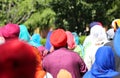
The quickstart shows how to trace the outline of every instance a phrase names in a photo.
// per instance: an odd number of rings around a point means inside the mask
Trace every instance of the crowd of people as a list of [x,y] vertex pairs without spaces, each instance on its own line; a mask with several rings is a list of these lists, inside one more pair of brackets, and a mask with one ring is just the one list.
[[111,25],[112,27],[106,31],[101,22],[91,22],[89,26],[90,26],[90,32],[88,36],[85,39],[83,44],[80,43],[79,35],[75,32],[66,31],[66,30],[59,28],[49,31],[47,36],[45,45],[41,45],[41,37],[39,33],[38,34],[34,33],[33,35],[30,35],[29,31],[25,25],[20,25],[11,23],[7,24],[4,26],[0,27],[0,78],[119,78],[120,72],[120,50],[119,46],[120,32],[120,19],[115,19],[112,23]]

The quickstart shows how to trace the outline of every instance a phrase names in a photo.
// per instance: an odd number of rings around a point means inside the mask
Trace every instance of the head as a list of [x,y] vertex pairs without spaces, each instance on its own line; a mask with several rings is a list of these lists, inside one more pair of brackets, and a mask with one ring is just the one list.
[[95,25],[95,26],[91,28],[90,33],[90,35],[91,39],[95,39],[92,41],[96,44],[98,44],[103,43],[107,41],[107,37],[105,29],[101,26],[97,25]]
[[26,43],[21,41],[17,39],[13,39],[15,40],[10,40],[8,41],[4,44],[0,45],[0,78],[34,78],[35,73],[37,64],[36,56],[33,50],[33,48]]
[[95,22],[91,22],[89,26],[91,27],[89,28],[91,28],[96,25],[102,26],[102,23],[100,22],[93,21]]
[[115,33],[113,28],[109,29],[108,28],[107,35],[108,40],[113,40]]
[[20,29],[19,39],[20,37],[20,39],[25,41],[28,42],[30,41],[30,37],[31,37],[26,26],[24,25],[19,25]]
[[66,31],[67,37],[67,41],[68,49],[74,49],[76,45],[75,42],[74,37],[70,31]]
[[80,40],[78,34],[75,32],[71,33],[73,34],[75,43],[77,44],[75,45],[79,45],[80,44]]
[[64,30],[62,29],[57,29],[53,31],[50,37],[50,41],[54,48],[57,48],[66,47],[67,43],[67,36]]
[[5,39],[6,40],[17,38],[19,37],[19,34],[20,30],[19,25],[10,23],[8,24],[6,24],[2,29],[2,35]]

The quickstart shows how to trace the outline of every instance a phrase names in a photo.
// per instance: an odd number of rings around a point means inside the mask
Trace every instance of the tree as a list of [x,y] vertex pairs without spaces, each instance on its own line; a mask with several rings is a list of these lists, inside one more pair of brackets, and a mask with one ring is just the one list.
[[0,19],[1,17],[0,22],[1,26],[7,24],[5,23],[10,23],[25,24],[31,33],[33,33],[33,31],[36,27],[40,27],[40,29],[44,29],[49,27],[52,23],[54,23],[55,12],[51,10],[50,6],[49,5],[50,0],[1,0],[0,3],[0,14],[1,12]]
[[[68,30],[73,31],[77,31],[79,33],[80,31],[83,32],[85,27],[85,26],[89,25],[92,21],[98,21],[103,23],[103,25],[109,25],[113,19],[117,16],[119,19],[119,13],[115,12],[115,11],[119,9],[119,4],[120,4],[119,0],[105,0],[107,1],[101,0],[73,0],[75,1],[69,0],[53,0],[51,3],[52,9],[56,12],[57,23],[56,23],[58,27],[63,26],[64,28],[68,28]],[[65,24],[63,23],[67,22],[67,24]]]

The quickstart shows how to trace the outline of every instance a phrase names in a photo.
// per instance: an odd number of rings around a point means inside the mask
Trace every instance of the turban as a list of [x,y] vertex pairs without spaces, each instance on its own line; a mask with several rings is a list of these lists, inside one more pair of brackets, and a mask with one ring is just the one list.
[[67,36],[64,30],[62,29],[56,29],[58,30],[54,30],[51,35],[50,40],[52,45],[56,48],[58,48],[65,47],[67,43]]

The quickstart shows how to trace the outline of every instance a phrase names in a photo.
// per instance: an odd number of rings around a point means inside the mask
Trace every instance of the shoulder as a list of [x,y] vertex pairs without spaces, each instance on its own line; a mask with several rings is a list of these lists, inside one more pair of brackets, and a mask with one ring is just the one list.
[[89,71],[85,73],[83,77],[84,78],[95,78],[91,73],[90,71]]

